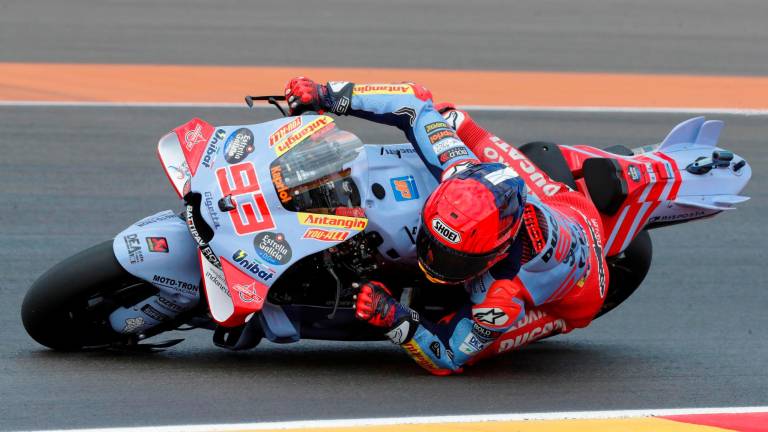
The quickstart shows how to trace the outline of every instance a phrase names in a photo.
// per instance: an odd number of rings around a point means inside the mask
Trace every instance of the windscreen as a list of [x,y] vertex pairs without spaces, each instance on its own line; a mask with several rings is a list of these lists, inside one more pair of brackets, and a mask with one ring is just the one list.
[[333,123],[315,132],[305,141],[278,158],[270,165],[272,182],[284,208],[290,211],[329,214],[345,214],[344,209],[358,209],[361,204],[359,189],[351,177],[352,169],[347,165],[356,158],[363,147],[361,140],[353,133],[339,129]]

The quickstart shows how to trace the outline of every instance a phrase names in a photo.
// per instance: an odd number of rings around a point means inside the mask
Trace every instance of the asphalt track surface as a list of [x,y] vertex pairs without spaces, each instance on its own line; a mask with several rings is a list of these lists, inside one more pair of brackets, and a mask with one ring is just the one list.
[[[768,346],[764,332],[768,325],[768,294],[764,281],[766,180],[761,174],[768,155],[764,134],[765,117],[728,116],[721,143],[750,160],[756,173],[746,192],[754,198],[735,212],[708,220],[654,231],[655,259],[646,283],[625,305],[595,322],[590,328],[543,342],[468,370],[464,375],[446,378],[432,377],[421,371],[404,353],[390,343],[334,343],[305,341],[292,345],[262,344],[252,352],[230,353],[212,346],[209,332],[187,333],[188,341],[163,353],[147,355],[104,353],[63,354],[47,351],[28,338],[20,325],[19,306],[25,289],[48,266],[92,244],[108,238],[142,216],[179,205],[155,157],[154,141],[170,128],[196,114],[216,124],[239,124],[266,120],[272,112],[229,109],[65,108],[5,108],[0,108],[1,165],[0,183],[4,204],[0,209],[2,279],[0,285],[0,423],[4,429],[162,424],[512,412],[764,405],[768,394]],[[672,125],[686,116],[665,114],[477,113],[478,120],[516,144],[543,137],[562,143],[588,143],[600,146],[622,143],[631,146],[658,142]],[[342,119],[369,142],[396,142],[402,139],[396,131]]]
[[[748,159],[755,173],[745,193],[753,198],[733,213],[653,232],[655,259],[645,284],[628,302],[587,329],[536,344],[446,379],[425,375],[402,351],[388,343],[336,343],[305,341],[290,346],[264,343],[251,352],[232,353],[213,347],[208,332],[187,333],[188,341],[163,353],[147,355],[104,353],[61,354],[45,350],[25,335],[18,316],[25,289],[50,265],[115,233],[146,214],[180,206],[155,157],[155,143],[166,131],[196,115],[216,124],[243,124],[267,120],[272,112],[227,109],[0,107],[0,324],[0,429],[54,428],[514,412],[768,405],[768,339],[768,292],[765,288],[766,200],[766,117],[728,116],[721,144]],[[210,2],[156,1],[23,1],[0,3],[0,61],[310,65],[467,68],[759,75],[768,73],[768,4],[761,1],[725,3],[707,0],[651,2],[582,1],[456,2],[325,2],[322,8],[291,2],[244,8],[243,1]],[[479,122],[515,144],[543,138],[565,144],[636,145],[658,142],[674,124],[688,116],[675,114],[484,113],[475,114]],[[370,142],[400,142],[403,138],[387,128],[341,120]]]
[[229,64],[388,67],[421,67],[475,69],[677,73],[768,75],[768,3],[762,0],[640,0],[481,0],[332,0],[320,2],[293,0],[254,2],[246,0],[119,0],[101,1],[79,0],[4,0],[0,5],[0,60],[5,61],[108,63]]

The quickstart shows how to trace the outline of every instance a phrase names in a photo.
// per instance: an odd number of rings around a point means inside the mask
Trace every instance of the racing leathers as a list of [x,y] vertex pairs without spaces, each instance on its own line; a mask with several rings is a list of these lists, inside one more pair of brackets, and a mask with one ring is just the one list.
[[356,84],[344,82],[330,82],[320,92],[320,106],[337,114],[350,115],[401,128],[438,182],[473,164],[481,162],[499,162],[510,166],[525,180],[529,195],[523,215],[523,227],[504,258],[484,273],[465,283],[471,302],[437,323],[429,322],[405,306],[395,302],[381,284],[364,287],[365,303],[376,308],[378,325],[390,326],[387,336],[394,342],[400,344],[417,363],[434,374],[443,375],[461,371],[462,366],[488,356],[519,347],[545,336],[565,332],[588,325],[599,310],[605,297],[608,277],[601,247],[602,226],[595,206],[582,194],[552,180],[513,147],[476,125],[466,113],[449,109],[443,117],[433,106],[430,92],[416,84]]

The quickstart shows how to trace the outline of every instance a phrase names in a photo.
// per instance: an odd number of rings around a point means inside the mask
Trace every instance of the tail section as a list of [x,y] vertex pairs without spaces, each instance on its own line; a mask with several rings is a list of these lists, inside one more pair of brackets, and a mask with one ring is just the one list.
[[724,123],[720,121],[696,117],[676,125],[659,145],[644,148],[631,156],[614,154],[586,146],[561,147],[575,176],[580,189],[586,190],[601,212],[606,239],[605,250],[607,256],[619,255],[642,229],[664,226],[712,216],[726,210],[730,210],[750,198],[739,195],[751,177],[751,167],[743,158],[719,147],[718,142]]

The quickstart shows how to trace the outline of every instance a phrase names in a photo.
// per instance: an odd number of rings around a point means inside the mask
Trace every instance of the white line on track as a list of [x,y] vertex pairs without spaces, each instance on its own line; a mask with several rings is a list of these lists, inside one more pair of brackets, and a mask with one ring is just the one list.
[[756,407],[696,408],[684,409],[668,409],[560,412],[539,413],[502,414],[444,416],[354,419],[334,420],[319,420],[229,424],[185,425],[115,428],[47,430],[45,432],[198,432],[219,432],[253,430],[330,428],[341,427],[376,426],[421,424],[464,423],[539,420],[611,419],[668,416],[674,415],[759,413],[768,412],[768,406],[758,406]]
[[[462,109],[480,111],[531,112],[570,112],[593,113],[625,113],[718,114],[756,116],[768,116],[768,109],[743,109],[722,107],[708,108],[687,107],[677,108],[617,107],[583,106],[553,106],[549,107],[535,106],[500,105],[458,105]],[[0,101],[0,106],[15,107],[88,107],[131,108],[135,107],[154,108],[246,108],[244,103],[185,102],[98,102],[76,101]],[[265,104],[254,105],[254,109],[275,109]]]

